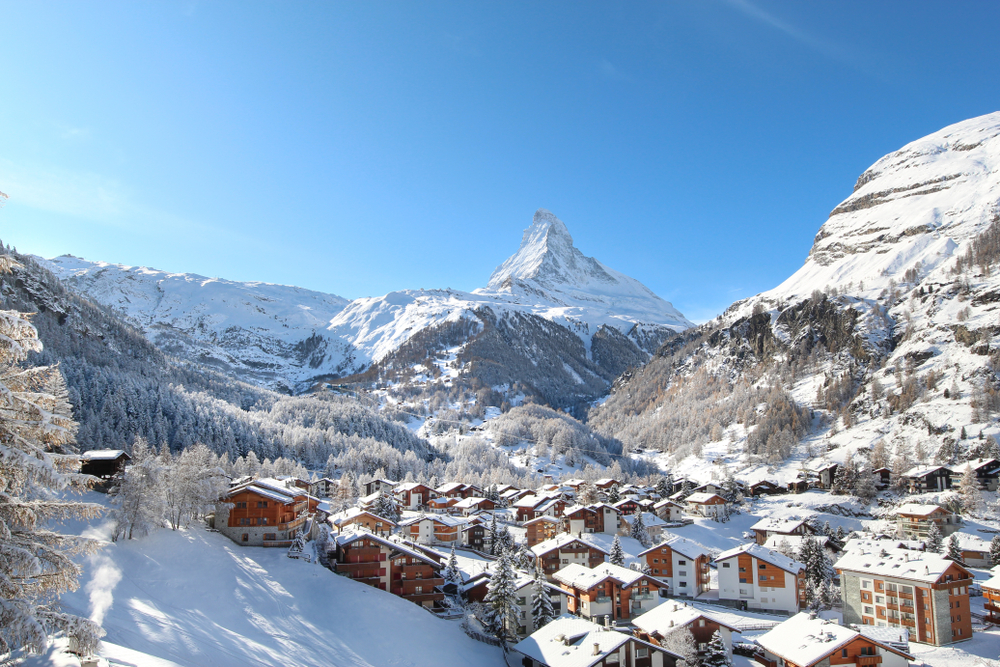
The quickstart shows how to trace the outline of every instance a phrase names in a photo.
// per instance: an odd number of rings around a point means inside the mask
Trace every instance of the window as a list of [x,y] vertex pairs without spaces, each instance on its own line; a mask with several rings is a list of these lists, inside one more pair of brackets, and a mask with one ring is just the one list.
[[418,594],[422,593],[422,588],[424,587],[417,585],[419,586],[415,586],[414,590],[416,594]]
[[843,648],[841,652],[841,657],[844,658],[848,657],[848,650],[847,648]]
[[726,562],[722,564],[723,568],[728,569],[730,568],[730,563]]
[[862,588],[865,589],[870,589],[871,587],[871,581],[869,580],[862,580]]
[[268,523],[268,518],[266,517],[262,517],[260,521],[261,525],[267,525]]
[[699,627],[704,627],[705,625],[705,619],[699,619],[698,624]]
[[876,604],[885,604],[885,600],[884,596],[877,596],[879,595],[875,596],[875,600]]
[[236,504],[236,508],[241,509],[245,509],[247,508],[247,504],[246,500],[241,502],[237,502]]
[[606,657],[605,662],[606,665],[619,664],[619,656],[617,652],[611,654]]
[[679,560],[678,561],[678,565],[686,565],[686,560],[681,559]]
[[766,569],[766,565],[765,563],[760,563],[758,566],[759,571],[760,570],[762,570]]
[[680,588],[684,588],[687,587],[687,582],[685,581],[680,581],[678,585]]
[[870,606],[864,606],[864,613],[870,615],[874,615],[874,608]]
[[678,576],[684,577],[687,576],[687,572],[685,570],[681,570],[678,572]]
[[524,597],[519,597],[517,600],[517,604],[521,606],[525,605],[526,603],[526,598]]
[[639,658],[643,658],[648,657],[648,648],[644,647],[636,649],[636,657]]
[[264,540],[269,540],[273,541],[276,540],[276,534],[274,533],[265,533],[263,537]]

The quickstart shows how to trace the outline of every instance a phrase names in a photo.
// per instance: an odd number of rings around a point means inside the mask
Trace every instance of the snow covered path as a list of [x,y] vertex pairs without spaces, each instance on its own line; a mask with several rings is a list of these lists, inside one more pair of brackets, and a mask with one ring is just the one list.
[[[366,667],[451,665],[504,666],[501,651],[466,637],[457,622],[441,620],[408,601],[336,575],[317,564],[288,559],[284,549],[242,548],[221,535],[198,527],[183,531],[160,530],[145,538],[109,545],[86,563],[80,589],[62,598],[68,610],[84,615],[102,614],[109,642],[191,667],[241,667],[245,665]],[[107,535],[106,521],[83,532]]]

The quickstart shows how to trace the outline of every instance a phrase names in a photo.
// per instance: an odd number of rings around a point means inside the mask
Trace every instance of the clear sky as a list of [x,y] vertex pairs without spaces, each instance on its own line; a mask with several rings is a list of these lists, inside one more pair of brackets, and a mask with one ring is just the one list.
[[864,169],[884,154],[955,121],[1000,110],[1000,3],[990,2],[692,0],[688,2],[79,2],[0,2],[0,187],[11,199],[0,213],[0,240],[44,257],[62,254],[228,278],[293,284],[354,298],[407,288],[484,287],[491,271],[515,250],[535,208],[547,207],[565,221],[581,251],[643,282],[695,321],[708,319],[734,301],[777,285],[803,263],[817,229]]

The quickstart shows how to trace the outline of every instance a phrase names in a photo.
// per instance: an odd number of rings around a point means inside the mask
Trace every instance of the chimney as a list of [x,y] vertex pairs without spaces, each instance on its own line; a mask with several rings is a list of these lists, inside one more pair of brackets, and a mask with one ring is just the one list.
[[606,629],[610,629],[610,615],[605,615],[604,618],[604,626]]
[[601,654],[600,647],[599,643],[594,642],[593,647],[593,656],[597,656]]
[[667,627],[674,627],[674,621],[672,620],[669,621],[669,626]]

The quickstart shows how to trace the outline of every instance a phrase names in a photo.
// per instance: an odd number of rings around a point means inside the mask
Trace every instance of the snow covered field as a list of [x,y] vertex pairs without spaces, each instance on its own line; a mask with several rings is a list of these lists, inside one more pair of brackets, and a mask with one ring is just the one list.
[[[217,533],[195,527],[175,532],[164,528],[142,539],[110,544],[86,562],[80,589],[62,598],[68,611],[102,619],[110,645],[105,654],[125,664],[164,664],[136,660],[128,651],[136,651],[187,667],[240,667],[248,665],[378,667],[386,666],[477,665],[488,667],[505,665],[500,650],[467,638],[456,621],[443,621],[410,602],[334,574],[321,566],[287,558],[284,549],[243,548]],[[94,537],[109,538],[109,523],[107,519],[73,528]],[[105,496],[89,493],[87,500],[104,503]]]

